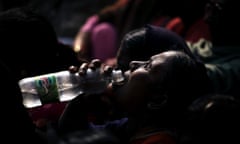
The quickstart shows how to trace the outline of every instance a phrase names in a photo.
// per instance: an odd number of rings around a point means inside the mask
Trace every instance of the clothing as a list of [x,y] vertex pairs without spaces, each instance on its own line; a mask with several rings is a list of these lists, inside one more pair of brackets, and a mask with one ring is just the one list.
[[211,42],[207,40],[201,38],[198,42],[194,43],[188,43],[190,48],[194,54],[196,54],[205,64],[209,78],[210,78],[212,86],[213,86],[214,92],[222,94],[227,94],[235,96],[239,96],[240,92],[239,90],[240,80],[240,47],[238,46],[232,47],[234,46],[227,46],[221,47],[213,46]]
[[118,120],[106,122],[106,124],[102,125],[96,125],[92,123],[89,123],[89,128],[91,129],[106,130],[108,131],[118,138],[121,142],[122,143],[128,143],[129,139],[129,135],[127,130],[128,128],[128,118],[123,118]]
[[87,35],[87,37],[85,37],[84,36],[83,41],[86,45],[85,44],[86,48],[90,51],[90,58],[92,59],[96,58],[101,60],[104,61],[110,58],[111,58],[115,57],[117,49],[117,32],[115,28],[111,23],[105,22],[100,22],[99,17],[96,15],[92,15],[94,16],[89,17],[85,23],[81,28],[79,32],[82,33],[86,33]]
[[176,141],[174,136],[171,131],[169,131],[162,129],[157,129],[148,131],[144,131],[144,132],[134,136],[130,136],[132,135],[129,133],[128,121],[128,118],[121,118],[123,119],[112,121],[110,121],[103,125],[95,125],[92,123],[90,123],[90,127],[91,129],[106,130],[110,132],[119,139],[121,143],[123,143],[128,144],[126,143],[133,144],[160,144],[158,143],[165,144],[176,144]]
[[209,25],[205,22],[203,18],[201,18],[197,20],[189,27],[184,36],[184,39],[188,42],[196,42],[202,38],[203,38],[209,41],[211,40],[211,37]]
[[92,15],[94,16],[89,17],[83,26],[81,27],[80,31],[85,32],[91,32],[91,31],[95,25],[99,22],[99,17],[96,15]]
[[171,134],[166,131],[151,131],[153,132],[148,132],[141,135],[133,138],[130,143],[133,144],[176,144],[176,142]]
[[114,26],[112,24],[105,22],[101,22],[103,23],[100,23],[93,28],[91,36],[92,46],[92,57],[95,58],[105,61],[110,58],[112,58],[116,56],[117,48],[116,44],[117,42],[117,33]]
[[160,26],[165,28],[176,33],[181,36],[188,42],[196,42],[200,39],[203,38],[207,40],[211,40],[211,36],[209,28],[209,25],[205,22],[203,18],[200,18],[195,21],[190,27],[186,29],[185,25],[183,21],[180,17],[173,17],[175,18],[166,17],[162,16],[164,17],[161,17],[155,21],[154,20],[153,25]]
[[113,134],[120,139],[122,143],[137,144],[176,144],[175,138],[171,131],[169,131],[165,129],[160,129],[154,128],[147,129],[147,128],[140,131],[135,135],[134,136],[130,136],[129,133],[128,128],[129,130],[128,123],[128,119],[126,118],[122,118],[122,119],[109,122],[104,125],[99,126],[92,124],[91,123],[91,128],[94,129],[102,129],[110,131]]
[[177,17],[173,18],[169,21],[165,27],[165,28],[174,32],[181,36],[182,36],[182,35],[184,31],[184,23],[180,17]]
[[40,107],[37,107],[29,109],[28,108],[28,112],[31,118],[34,122],[36,122],[42,119],[45,119],[52,122],[56,122],[59,118],[63,111],[67,103],[68,102],[59,102],[61,103],[56,103],[46,104]]
[[[113,136],[117,137],[120,141],[120,142],[125,144],[135,142],[135,139],[138,141],[139,139],[135,136],[136,132],[136,128],[135,127],[136,123],[133,119],[129,120],[129,118],[122,118],[117,120],[104,122],[106,123],[99,125],[98,125],[87,120],[87,112],[92,105],[89,104],[85,99],[84,95],[80,95],[82,96],[77,97],[68,103],[62,115],[59,120],[59,132],[64,135],[74,132],[78,131],[82,131],[90,129],[95,130],[102,130],[110,132]],[[155,135],[156,132],[161,132],[161,136],[164,136],[164,138],[160,138],[162,142],[163,141],[171,141],[170,139],[170,131],[166,131],[165,129],[156,129],[154,126],[154,130],[151,128],[147,130],[151,130],[149,131],[144,131],[144,134],[147,140],[148,136],[146,135],[145,134],[151,134]],[[154,140],[156,139],[156,136],[153,136]],[[173,144],[171,143],[162,143],[165,144]],[[166,136],[165,138],[165,132],[167,132]],[[134,140],[134,141],[130,141],[131,139]],[[93,96],[96,98],[96,95]],[[173,137],[172,141],[174,141]],[[151,139],[153,138],[148,138]]]

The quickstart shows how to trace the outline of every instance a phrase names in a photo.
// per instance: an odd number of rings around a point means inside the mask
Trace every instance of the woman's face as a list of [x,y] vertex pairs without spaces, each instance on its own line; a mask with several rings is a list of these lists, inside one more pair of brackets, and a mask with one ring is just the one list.
[[147,102],[149,96],[151,96],[151,87],[153,83],[157,83],[161,85],[162,81],[166,74],[167,70],[167,61],[169,57],[173,56],[176,52],[163,52],[163,53],[156,55],[152,56],[149,61],[132,61],[130,64],[130,70],[126,72],[126,75],[129,75],[129,79],[126,85],[125,86],[124,93],[121,97],[121,101],[123,105],[128,111],[133,112],[137,111],[137,110],[145,105],[146,105],[146,100]]

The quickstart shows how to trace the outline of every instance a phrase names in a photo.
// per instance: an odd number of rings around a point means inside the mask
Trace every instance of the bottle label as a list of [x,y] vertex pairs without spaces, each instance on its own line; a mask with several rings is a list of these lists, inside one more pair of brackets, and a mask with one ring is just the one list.
[[55,102],[58,102],[59,100],[59,95],[58,91],[57,80],[55,76],[48,76],[50,77],[39,78],[35,80],[36,89],[40,99],[41,103],[44,104]]

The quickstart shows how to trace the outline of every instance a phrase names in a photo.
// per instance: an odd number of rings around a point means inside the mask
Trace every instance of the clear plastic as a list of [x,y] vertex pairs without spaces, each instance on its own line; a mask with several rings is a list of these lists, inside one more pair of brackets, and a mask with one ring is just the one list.
[[111,75],[107,77],[102,75],[99,69],[95,70],[89,69],[88,68],[86,76],[80,77],[78,73],[71,73],[68,71],[62,71],[54,73],[47,74],[33,77],[25,78],[19,81],[19,86],[20,86],[23,98],[23,103],[27,108],[31,108],[40,106],[47,103],[60,102],[68,101],[74,98],[82,93],[99,93],[103,91],[106,87],[108,83],[113,82],[120,82],[124,80],[123,73],[119,70],[113,70]]
[[[79,78],[77,73],[73,74],[68,71],[61,71],[61,72],[46,74],[44,75],[27,78],[25,78],[19,81],[19,86],[20,86],[23,98],[23,104],[28,108],[30,108],[40,106],[45,103],[50,103],[56,101],[67,101],[72,99],[78,95],[82,93],[82,91],[79,86],[80,84]],[[46,97],[53,97],[51,98],[42,98],[44,97],[48,96]]]

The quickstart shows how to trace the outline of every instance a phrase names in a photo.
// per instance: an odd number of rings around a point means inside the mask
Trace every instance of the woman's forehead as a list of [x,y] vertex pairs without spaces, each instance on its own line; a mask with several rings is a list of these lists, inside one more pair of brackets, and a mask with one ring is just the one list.
[[151,61],[157,60],[166,59],[173,56],[177,54],[177,52],[175,51],[166,51],[168,52],[163,52],[159,54],[155,55],[150,58]]
[[166,63],[166,58],[168,57],[162,56],[158,57],[157,57],[150,62],[151,66],[154,67],[158,66],[164,63]]

